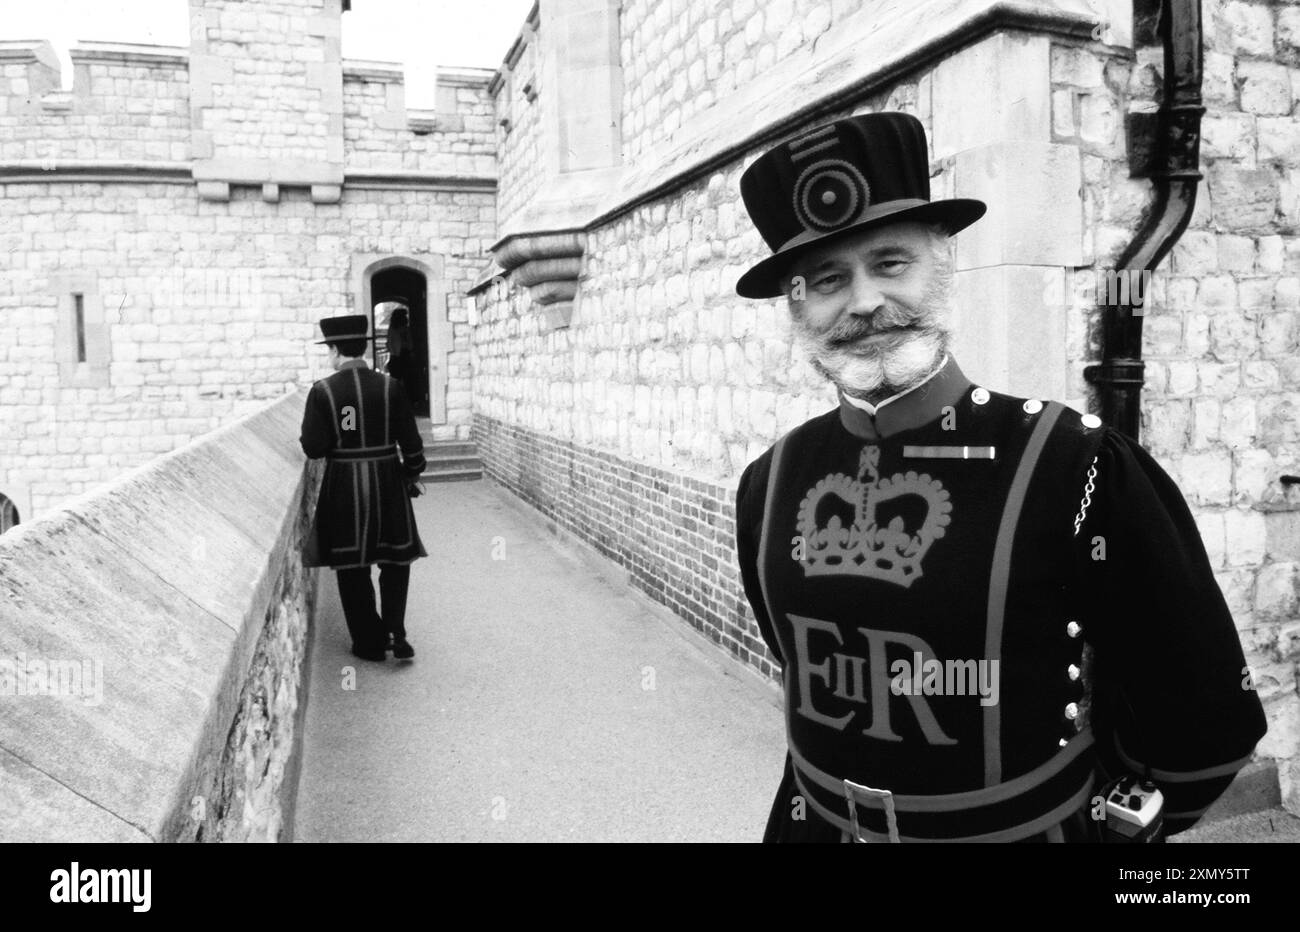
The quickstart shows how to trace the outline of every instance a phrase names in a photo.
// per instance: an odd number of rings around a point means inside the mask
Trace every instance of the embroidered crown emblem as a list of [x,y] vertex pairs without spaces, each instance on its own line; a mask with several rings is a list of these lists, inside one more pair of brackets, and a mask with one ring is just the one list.
[[[798,511],[798,530],[805,543],[802,564],[806,575],[856,575],[878,579],[908,587],[922,575],[922,561],[935,540],[943,536],[951,518],[952,505],[941,481],[912,471],[881,478],[878,471],[880,448],[868,444],[861,453],[857,480],[841,473],[826,476],[806,494]],[[902,514],[895,514],[883,527],[877,518],[881,506],[894,506],[915,514],[923,504],[925,516],[909,525]],[[818,525],[818,515],[832,512],[823,527]],[[843,518],[852,508],[853,522],[847,527]]]

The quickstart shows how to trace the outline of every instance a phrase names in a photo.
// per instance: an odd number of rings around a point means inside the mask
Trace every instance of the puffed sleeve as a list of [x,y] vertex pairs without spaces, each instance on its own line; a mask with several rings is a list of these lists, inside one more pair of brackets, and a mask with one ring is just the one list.
[[1209,561],[1196,524],[1178,487],[1142,446],[1108,427],[1096,456],[1095,477],[1077,540],[1086,609],[1084,637],[1092,647],[1093,723],[1101,759],[1108,770],[1149,771],[1165,797],[1167,834],[1189,828],[1227,787],[1239,769],[1247,763],[1267,726],[1262,706],[1245,673],[1246,666],[1238,633]]
[[780,664],[784,663],[762,593],[758,570],[758,549],[765,506],[767,479],[771,455],[770,451],[746,467],[739,480],[736,503],[736,544],[743,588],[767,648]]
[[323,457],[334,448],[337,439],[329,401],[318,382],[311,387],[304,411],[300,435],[300,443],[305,455],[313,459]]

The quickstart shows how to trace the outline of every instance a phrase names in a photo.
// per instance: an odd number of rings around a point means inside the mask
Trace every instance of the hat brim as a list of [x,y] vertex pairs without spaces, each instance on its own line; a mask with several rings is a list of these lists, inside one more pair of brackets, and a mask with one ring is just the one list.
[[792,260],[812,248],[844,236],[895,223],[908,222],[940,223],[953,235],[981,218],[988,208],[985,203],[975,199],[959,198],[934,201],[891,209],[889,204],[881,205],[878,211],[848,226],[785,247],[747,270],[737,281],[736,292],[743,297],[757,299],[779,297],[783,292],[780,279],[787,271]]
[[336,337],[324,340],[314,341],[316,345],[323,345],[333,343],[345,342],[353,340],[372,340],[373,338],[369,333],[362,335]]

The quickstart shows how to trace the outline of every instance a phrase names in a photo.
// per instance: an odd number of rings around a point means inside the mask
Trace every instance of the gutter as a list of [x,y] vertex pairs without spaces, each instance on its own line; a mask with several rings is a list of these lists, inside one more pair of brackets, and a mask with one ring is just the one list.
[[[1205,111],[1201,98],[1203,32],[1200,0],[1160,0],[1157,28],[1164,50],[1163,93],[1156,113],[1132,113],[1128,118],[1131,177],[1152,177],[1156,194],[1150,213],[1116,263],[1116,272],[1132,280],[1143,272],[1151,273],[1185,231],[1194,209],[1201,175],[1199,168],[1200,121]],[[1124,290],[1116,303],[1102,304],[1102,361],[1084,369],[1085,378],[1096,387],[1102,421],[1137,440],[1140,428],[1140,395],[1144,380],[1141,338],[1145,295]]]

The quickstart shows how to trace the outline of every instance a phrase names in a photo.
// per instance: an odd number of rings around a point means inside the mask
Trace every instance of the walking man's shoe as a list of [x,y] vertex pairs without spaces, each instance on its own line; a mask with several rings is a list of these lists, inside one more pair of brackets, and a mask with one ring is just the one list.
[[395,659],[404,660],[408,660],[413,658],[415,654],[413,646],[403,637],[398,637],[393,639],[392,651]]
[[354,644],[352,648],[353,655],[359,658],[372,661],[382,662],[386,660],[386,653],[382,648],[366,649]]

